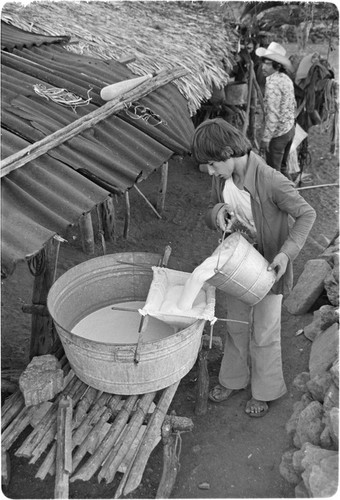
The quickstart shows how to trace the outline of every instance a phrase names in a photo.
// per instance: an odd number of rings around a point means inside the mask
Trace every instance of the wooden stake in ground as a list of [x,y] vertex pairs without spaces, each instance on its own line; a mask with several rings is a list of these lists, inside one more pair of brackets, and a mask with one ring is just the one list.
[[209,386],[209,377],[207,365],[207,358],[209,351],[203,344],[202,341],[202,346],[199,352],[198,357],[198,372],[197,389],[197,393],[195,409],[195,414],[199,416],[201,415],[205,415],[207,411],[207,407]]
[[178,437],[173,434],[172,427],[171,416],[166,416],[162,428],[163,454],[163,470],[161,480],[157,491],[156,498],[160,498],[164,499],[169,497],[176,480],[177,474],[179,467],[179,458],[176,452],[176,444]]
[[72,399],[68,396],[61,399],[59,403],[57,421],[57,439],[56,462],[56,474],[55,481],[54,498],[59,499],[67,499],[69,496],[69,477],[72,471]]

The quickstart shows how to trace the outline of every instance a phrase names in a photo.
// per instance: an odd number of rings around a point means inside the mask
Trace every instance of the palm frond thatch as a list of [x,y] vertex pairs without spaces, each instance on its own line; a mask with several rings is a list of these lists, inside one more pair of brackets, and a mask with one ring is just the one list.
[[71,35],[78,42],[67,44],[67,50],[104,59],[118,59],[131,54],[136,60],[127,65],[135,74],[142,75],[163,68],[185,67],[189,70],[188,76],[180,78],[174,82],[182,94],[187,98],[190,114],[195,114],[202,102],[210,98],[214,86],[220,88],[229,82],[228,70],[232,67],[237,40],[232,28],[228,29],[225,19],[219,13],[194,2],[167,2],[101,1],[87,2],[83,1],[43,2],[38,1],[25,5],[14,3],[8,3],[3,6],[1,19],[20,28],[36,33],[50,35]]

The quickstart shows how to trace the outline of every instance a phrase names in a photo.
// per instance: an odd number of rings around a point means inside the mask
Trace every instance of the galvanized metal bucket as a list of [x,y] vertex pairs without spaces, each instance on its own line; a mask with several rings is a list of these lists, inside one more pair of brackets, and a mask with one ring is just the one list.
[[275,281],[275,272],[267,270],[269,263],[239,232],[233,233],[224,240],[233,250],[233,252],[229,259],[219,267],[218,263],[213,277],[205,282],[212,285],[230,295],[251,306],[253,306],[265,297],[272,287]]
[[198,354],[205,321],[200,318],[188,327],[168,337],[155,341],[142,342],[139,348],[139,363],[135,362],[136,344],[111,344],[86,339],[71,332],[75,325],[82,319],[94,311],[116,303],[146,300],[153,276],[152,266],[158,265],[161,255],[149,253],[117,253],[92,259],[74,267],[62,275],[50,289],[47,304],[70,364],[79,379],[96,389],[111,393],[128,395],[146,393],[165,388],[184,377],[194,365]]

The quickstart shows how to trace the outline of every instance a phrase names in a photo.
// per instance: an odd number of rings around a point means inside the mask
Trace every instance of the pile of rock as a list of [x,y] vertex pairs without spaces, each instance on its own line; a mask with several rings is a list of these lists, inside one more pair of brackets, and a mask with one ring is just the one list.
[[293,382],[294,386],[303,393],[301,400],[295,403],[293,413],[286,425],[287,432],[292,439],[293,447],[284,453],[280,466],[280,473],[286,480],[295,485],[295,494],[296,498],[321,497],[329,497],[335,494],[338,488],[339,400],[339,356],[338,352],[339,342],[339,237],[337,237],[319,257],[307,262],[305,268],[292,292],[284,303],[291,314],[303,314],[309,311],[322,294],[326,294],[329,303],[321,306],[314,314],[313,322],[305,327],[303,333],[312,343],[309,361],[309,371],[300,373]]

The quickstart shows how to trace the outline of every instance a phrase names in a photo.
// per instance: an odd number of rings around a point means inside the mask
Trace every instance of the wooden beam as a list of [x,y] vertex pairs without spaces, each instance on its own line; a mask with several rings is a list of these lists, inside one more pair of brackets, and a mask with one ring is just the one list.
[[144,82],[137,87],[108,102],[99,108],[64,127],[41,140],[36,142],[3,160],[1,163],[1,177],[5,176],[29,162],[37,158],[84,131],[92,127],[103,120],[123,109],[133,101],[138,100],[170,82],[187,74],[188,70],[181,68],[175,69],[166,69],[162,70],[152,78]]

